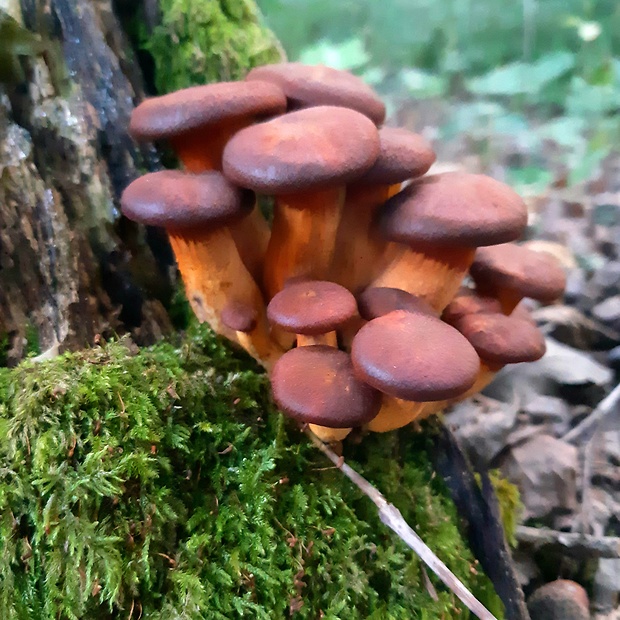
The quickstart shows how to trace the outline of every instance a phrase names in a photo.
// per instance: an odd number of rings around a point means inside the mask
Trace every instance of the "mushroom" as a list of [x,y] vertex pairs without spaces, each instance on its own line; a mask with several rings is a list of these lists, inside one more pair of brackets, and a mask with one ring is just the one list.
[[[141,141],[167,140],[175,150],[186,170],[197,173],[209,170],[221,170],[222,153],[225,145],[232,135],[260,118],[280,114],[286,111],[286,96],[274,83],[256,81],[251,84],[244,82],[225,82],[188,88],[166,95],[145,99],[132,113],[129,131],[134,138]],[[260,276],[263,260],[270,234],[269,227],[259,209],[255,208],[249,215],[231,226],[232,233],[243,261],[254,277]]]
[[362,318],[369,321],[387,314],[396,310],[402,310],[413,313],[420,313],[437,317],[438,313],[423,299],[400,289],[385,287],[369,287],[362,292],[357,298],[358,304],[358,310]]
[[369,287],[357,296],[359,318],[353,318],[343,329],[342,337],[344,348],[348,350],[355,335],[366,322],[397,310],[404,310],[409,312],[426,314],[437,317],[438,313],[424,300],[400,289],[381,287]]
[[444,310],[441,316],[442,320],[447,323],[452,325],[464,316],[471,314],[482,313],[498,313],[502,311],[501,304],[497,298],[480,295],[476,290],[463,285],[453,299]]
[[[246,216],[253,207],[254,197],[251,192],[234,187],[219,172],[211,171],[196,175],[179,171],[168,170],[148,174],[132,182],[125,190],[120,201],[125,217],[145,224],[164,227],[168,234],[183,279],[190,304],[199,320],[208,322],[215,331],[240,344],[256,359],[268,369],[282,352],[270,339],[262,295],[256,283],[242,262],[228,227],[229,224]],[[251,323],[240,329],[226,317],[234,304],[254,315]],[[221,316],[226,308],[225,319]]]
[[509,187],[487,176],[454,172],[424,177],[414,181],[391,199],[381,208],[378,216],[381,229],[387,239],[404,244],[399,254],[373,282],[373,286],[397,287],[424,298],[440,313],[454,296],[473,260],[476,247],[506,242],[518,238],[524,230],[527,220],[526,207],[520,197]]
[[476,253],[470,272],[479,294],[495,297],[499,300],[504,314],[510,314],[524,297],[532,298],[543,303],[551,303],[561,297],[566,284],[565,273],[557,259],[548,253],[531,250],[513,243],[508,243],[492,247],[480,248]]
[[349,291],[340,285],[326,281],[303,280],[288,285],[273,297],[267,308],[267,315],[270,322],[285,331],[296,334],[297,346],[303,346],[323,344],[337,348],[338,344],[336,330],[357,316],[357,302]]
[[385,105],[371,87],[351,73],[320,65],[313,66],[290,62],[260,66],[251,70],[245,80],[255,80],[272,82],[284,91],[289,103],[289,108],[293,110],[317,106],[335,106],[353,109],[365,115],[378,125],[383,122],[386,112]]
[[377,432],[384,432],[402,427],[414,420],[424,411],[425,403],[454,398],[467,391],[475,382],[480,366],[478,355],[466,339],[457,331],[437,318],[426,314],[397,310],[368,322],[353,339],[351,357],[356,374],[360,379],[384,393],[381,412],[368,424],[368,429]]
[[224,150],[223,163],[224,174],[233,182],[258,192],[275,196],[275,209],[271,236],[265,259],[264,283],[269,299],[282,289],[287,279],[298,276],[326,280],[334,253],[337,229],[341,214],[346,184],[362,174],[372,166],[379,152],[379,141],[377,129],[369,119],[356,111],[344,108],[323,106],[301,110],[242,130],[231,139]]
[[484,389],[493,379],[499,370],[508,364],[536,361],[544,355],[546,348],[544,337],[525,308],[521,307],[508,316],[499,312],[486,311],[481,304],[481,310],[459,315],[448,312],[451,325],[465,336],[480,358],[481,364],[478,376],[474,384],[470,389],[453,400],[462,400]]
[[374,219],[378,208],[399,191],[401,182],[424,175],[435,161],[435,154],[431,146],[422,136],[401,128],[384,127],[379,130],[380,144],[380,153],[372,168],[361,177],[347,186],[344,208],[338,231],[336,246],[337,250],[331,269],[331,278],[356,293],[368,285],[387,265],[394,256],[397,246],[387,241],[376,228]]
[[[321,345],[330,346],[337,350],[338,344],[336,330],[351,321],[357,314],[356,300],[348,290],[333,282],[308,280],[291,283],[274,296],[267,308],[267,315],[270,322],[286,332],[295,333],[298,347]],[[329,427],[312,426],[312,431],[325,442],[340,441],[350,432],[351,428],[336,428]]]
[[342,439],[339,429],[363,425],[376,416],[380,408],[381,398],[379,392],[355,377],[349,354],[325,345],[311,345],[287,351],[276,363],[271,374],[271,385],[274,399],[279,408],[291,417],[301,422],[310,424],[314,428],[333,429],[333,441]]

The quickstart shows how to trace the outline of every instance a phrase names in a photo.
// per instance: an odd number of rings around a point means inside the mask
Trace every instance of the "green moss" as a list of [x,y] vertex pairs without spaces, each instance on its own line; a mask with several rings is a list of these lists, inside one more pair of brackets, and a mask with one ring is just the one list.
[[516,534],[516,529],[523,511],[523,505],[521,501],[518,487],[502,476],[499,470],[494,470],[489,473],[490,479],[498,499],[501,520],[508,543],[514,547],[517,545]]
[[10,348],[10,343],[8,334],[4,333],[0,333],[0,367],[6,366],[8,362],[8,356]]
[[[272,409],[264,375],[245,369],[248,362],[233,355],[205,329],[194,330],[181,345],[161,344],[134,354],[122,342],[0,372],[0,616],[2,620],[129,617],[133,605],[134,617],[153,618],[288,618],[289,607],[300,608],[295,617],[313,619],[323,612],[325,618],[467,618],[451,594],[437,582],[438,602],[426,594],[419,560],[379,522],[374,506],[314,449],[300,432]],[[486,578],[482,575],[457,530],[454,508],[430,467],[425,436],[407,432],[370,436],[359,446],[347,446],[347,457],[396,504],[420,534],[476,594],[496,610],[498,603]]]
[[155,63],[155,81],[158,92],[162,94],[197,84],[240,79],[254,66],[282,60],[282,52],[274,35],[261,23],[259,13],[253,0],[161,0],[162,23],[147,37],[142,35],[143,47],[151,53]]

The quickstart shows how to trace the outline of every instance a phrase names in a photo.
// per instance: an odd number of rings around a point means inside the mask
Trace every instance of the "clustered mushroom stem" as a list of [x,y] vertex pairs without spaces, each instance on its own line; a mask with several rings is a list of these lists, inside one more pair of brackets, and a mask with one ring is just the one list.
[[479,295],[493,297],[500,302],[502,312],[506,315],[511,315],[512,313],[522,300],[523,296],[519,292],[499,287],[495,287],[489,284],[477,283],[476,286],[476,290]]
[[382,400],[382,405],[378,415],[372,420],[368,424],[366,428],[373,432],[388,432],[402,427],[416,420],[424,408],[427,403],[419,403],[403,400],[384,394]]
[[462,401],[480,392],[488,386],[493,380],[497,374],[504,366],[503,364],[495,364],[481,359],[480,364],[480,368],[478,376],[473,386],[463,394],[449,402],[453,403]]
[[225,122],[221,122],[214,126],[210,126],[202,130],[195,131],[191,134],[184,134],[176,138],[171,139],[171,144],[187,172],[198,173],[208,170],[222,170],[222,156],[224,148],[229,139],[237,132],[250,124],[246,117]]
[[392,244],[383,238],[374,225],[374,218],[377,210],[391,195],[392,188],[398,186],[367,186],[355,184],[347,187],[341,221],[338,227],[335,255],[330,270],[333,280],[354,292],[365,288],[383,268],[387,266],[394,254],[386,251]]
[[341,441],[348,436],[352,429],[348,428],[341,429],[335,428],[331,428],[313,424],[309,424],[309,429],[322,441],[329,444]]
[[316,279],[327,279],[334,252],[338,227],[344,202],[345,189],[341,187],[298,194],[276,196],[274,218],[264,266],[264,280],[267,293],[270,299],[283,288],[288,279],[300,276]]
[[[198,173],[210,170],[222,171],[222,156],[224,148],[229,139],[237,132],[250,124],[247,118],[240,118],[216,125],[190,135],[185,135],[170,141],[173,147],[187,172]],[[251,213],[246,217],[236,222],[230,224],[229,228],[241,257],[247,269],[259,283],[262,279],[262,266],[271,233],[269,225],[263,216],[256,203]]]
[[309,335],[297,334],[296,338],[297,340],[297,346],[325,345],[338,348],[337,335],[336,330],[325,334]]
[[441,313],[454,297],[473,261],[475,253],[475,248],[461,248],[434,246],[415,248],[406,246],[403,250],[372,283],[372,287],[390,287],[399,288],[424,299],[436,310]]
[[[241,345],[254,357],[267,368],[282,354],[270,338],[262,295],[256,283],[242,262],[229,230],[224,227],[214,230],[193,231],[169,231],[169,237],[183,280],[190,305],[200,322],[208,322],[214,331]],[[221,312],[230,301],[243,303],[255,309],[257,313],[257,326],[248,334],[234,331],[222,323]]]

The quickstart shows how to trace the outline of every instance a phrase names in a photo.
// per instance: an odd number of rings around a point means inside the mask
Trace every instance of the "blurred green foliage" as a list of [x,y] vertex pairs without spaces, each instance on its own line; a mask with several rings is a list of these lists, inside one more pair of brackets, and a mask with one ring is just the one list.
[[[563,162],[577,180],[588,176],[596,165],[620,140],[620,3],[615,0],[441,0],[340,0],[259,0],[259,5],[292,60],[324,64],[357,72],[387,98],[389,105],[404,98],[449,101],[451,108],[448,120],[440,129],[440,138],[445,140],[465,132],[486,149],[497,135],[515,141],[528,153],[539,153],[550,140],[563,150]],[[550,175],[539,163],[530,161],[515,172],[513,182],[547,184]]]

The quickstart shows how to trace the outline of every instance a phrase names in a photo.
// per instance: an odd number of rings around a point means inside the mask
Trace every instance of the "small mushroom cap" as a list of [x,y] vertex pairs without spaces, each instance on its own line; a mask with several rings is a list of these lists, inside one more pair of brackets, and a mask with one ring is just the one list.
[[133,181],[125,190],[121,198],[121,206],[123,214],[130,219],[144,224],[163,227],[169,229],[180,229],[210,227],[215,228],[243,218],[249,214],[254,206],[254,198],[251,192],[237,188],[225,179],[219,172],[211,171],[200,174],[192,174],[174,170],[165,170],[147,174]]
[[442,320],[451,325],[464,316],[471,314],[484,313],[501,313],[502,309],[501,302],[496,298],[478,295],[474,290],[464,287],[462,287],[454,298],[444,310],[442,316]]
[[469,341],[482,360],[499,364],[510,364],[522,362],[530,362],[540,359],[546,351],[544,336],[534,323],[529,319],[513,315],[507,316],[500,313],[478,313],[465,315],[453,323],[454,327]]
[[335,283],[325,281],[303,280],[289,284],[272,298],[267,308],[267,314],[269,321],[284,330],[295,334],[316,335],[328,333],[335,330],[357,315],[357,304],[353,295],[345,288]]
[[423,177],[413,182],[389,200],[381,210],[379,223],[386,238],[406,244],[433,244],[463,247],[474,247],[497,244],[515,240],[522,234],[527,222],[527,211],[523,200],[508,186],[487,176],[457,172],[450,172]]
[[437,316],[437,312],[423,299],[397,288],[381,287],[373,287],[365,289],[357,298],[359,313],[362,318],[366,320],[371,320],[397,310],[403,310],[409,312],[426,314],[432,316]]
[[368,422],[378,414],[381,404],[381,396],[377,391],[355,377],[349,354],[325,345],[312,345],[293,349],[284,354],[275,364],[271,376],[271,381],[274,400],[280,409],[293,418],[302,422],[316,424],[333,428],[346,428],[359,426]]
[[361,328],[353,340],[351,354],[356,373],[362,380],[383,392],[401,399],[420,402],[435,401],[453,398],[463,393],[473,385],[479,370],[479,358],[469,342],[456,330],[433,316],[398,310],[371,321]]
[[360,178],[357,183],[367,185],[390,185],[400,183],[412,178],[416,178],[426,173],[435,161],[436,156],[429,142],[421,136],[403,128],[384,127],[379,130],[380,144],[380,153],[373,167]]
[[230,301],[224,308],[221,313],[221,319],[225,326],[233,330],[246,333],[250,332],[256,327],[258,319],[258,314],[256,309],[248,304],[237,301]]
[[290,113],[267,122],[248,127],[238,132],[226,145],[223,157],[223,170],[228,179],[241,186],[250,188],[260,193],[275,195],[341,186],[360,176],[370,168],[379,154],[379,139],[377,129],[369,119],[356,111],[344,108],[323,106],[310,108]]
[[278,85],[285,93],[292,109],[297,109],[323,105],[339,106],[354,109],[368,117],[378,126],[382,123],[386,114],[385,106],[377,94],[359,78],[350,73],[321,65],[311,66],[298,63],[280,63],[253,68],[247,76],[245,80],[265,80]]
[[280,88],[273,83],[256,81],[251,84],[244,82],[224,82],[192,87],[161,96],[147,99],[135,108],[132,114],[128,132],[137,140],[148,141],[172,138],[226,121],[241,118],[280,114],[286,112],[286,97]]
[[476,284],[482,288],[489,285],[494,288],[515,291],[523,296],[538,300],[544,303],[550,303],[562,296],[566,283],[566,277],[564,271],[559,263],[551,254],[536,251],[511,243],[477,249],[470,272]]

